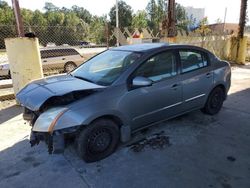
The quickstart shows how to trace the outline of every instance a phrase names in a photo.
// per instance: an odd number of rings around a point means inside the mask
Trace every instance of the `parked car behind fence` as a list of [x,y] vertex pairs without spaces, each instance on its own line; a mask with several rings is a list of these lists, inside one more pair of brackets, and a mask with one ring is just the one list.
[[[58,70],[62,70],[65,72],[69,72],[73,70],[78,66],[83,63],[85,59],[84,58],[75,48],[71,47],[47,47],[45,48],[41,48],[40,50],[43,69],[46,72],[57,69]],[[9,69],[9,64],[6,60],[6,62],[0,64],[0,76],[11,77],[10,68]]]

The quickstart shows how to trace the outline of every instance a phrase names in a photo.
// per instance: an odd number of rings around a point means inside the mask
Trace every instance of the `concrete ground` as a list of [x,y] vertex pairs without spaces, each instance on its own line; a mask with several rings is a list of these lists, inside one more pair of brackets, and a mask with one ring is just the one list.
[[75,153],[73,146],[69,146],[63,155],[48,155],[46,147],[42,144],[30,149],[28,138],[30,127],[22,120],[21,109],[14,105],[14,101],[7,101],[0,103],[0,188],[59,187],[65,188],[70,187],[87,187],[106,188],[117,187],[121,188],[134,187],[166,187],[173,188],[178,187],[207,188],[250,188],[250,87],[250,65],[242,67],[233,67],[232,86],[228,98],[219,114],[215,116],[211,116],[205,115],[198,111],[193,112],[151,128],[134,136],[130,144],[121,146],[113,155],[99,162],[87,164],[79,159]]

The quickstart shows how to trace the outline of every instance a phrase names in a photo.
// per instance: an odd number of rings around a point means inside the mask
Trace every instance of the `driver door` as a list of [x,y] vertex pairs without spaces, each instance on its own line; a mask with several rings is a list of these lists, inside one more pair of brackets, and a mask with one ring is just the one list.
[[181,111],[182,97],[182,86],[178,79],[177,73],[176,58],[174,51],[166,51],[160,53],[153,56],[145,62],[138,68],[134,74],[133,78],[140,76],[145,77],[150,79],[154,82],[151,86],[138,88],[132,88],[124,97],[122,102],[125,109],[124,109],[127,113],[132,121],[132,129],[137,129],[149,124],[162,120],[166,119],[174,115],[179,113]]

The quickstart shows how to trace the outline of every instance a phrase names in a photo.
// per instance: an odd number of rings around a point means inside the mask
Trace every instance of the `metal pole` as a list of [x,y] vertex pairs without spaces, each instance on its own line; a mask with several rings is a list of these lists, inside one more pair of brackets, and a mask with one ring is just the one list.
[[243,38],[244,34],[244,30],[246,22],[246,18],[247,6],[247,0],[241,0],[240,16],[239,23],[239,27],[238,36],[239,38]]
[[227,7],[225,8],[224,21],[223,28],[223,32],[225,32],[225,27],[227,14]]
[[176,24],[175,26],[176,22],[175,24],[176,20],[175,5],[175,0],[168,0],[168,37],[175,37],[176,35]]
[[106,22],[105,26],[106,34],[106,39],[107,49],[109,49],[109,26],[107,22]]
[[118,0],[116,0],[116,32],[117,46],[119,46],[119,13],[118,10],[119,12],[118,5]]
[[19,2],[19,0],[12,0],[12,4],[14,11],[16,21],[16,25],[19,38],[20,37],[24,37],[24,28],[22,19],[20,11]]

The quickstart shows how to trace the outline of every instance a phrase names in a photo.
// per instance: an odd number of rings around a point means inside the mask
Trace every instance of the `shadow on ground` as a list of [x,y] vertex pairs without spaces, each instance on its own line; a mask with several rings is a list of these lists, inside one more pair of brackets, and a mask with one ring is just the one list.
[[[221,112],[215,116],[207,116],[198,111],[190,113],[158,125],[138,134],[134,135],[133,140],[127,145],[120,146],[114,154],[103,160],[95,163],[87,164],[78,158],[73,147],[69,146],[65,151],[64,155],[47,155],[47,149],[44,144],[30,149],[28,140],[22,140],[10,147],[0,152],[0,187],[79,187],[118,187],[122,188],[133,187],[215,187],[229,188],[236,187],[246,188],[250,187],[250,162],[249,158],[250,154],[250,128],[249,124],[250,120],[250,88],[229,95]],[[133,150],[132,146],[139,143],[143,139],[151,137],[157,133],[164,135],[168,138],[169,143],[162,147],[151,147],[149,143],[140,151]],[[6,117],[1,112],[1,116]],[[1,121],[7,121],[7,118]]]
[[28,139],[26,139],[19,142],[3,151],[0,152],[0,187],[5,188],[13,188],[11,187],[20,188],[32,188],[36,187],[40,188],[55,187],[60,187],[64,188],[71,187],[87,187],[85,183],[75,170],[69,164],[62,155],[48,155],[45,148],[44,143],[35,148],[30,148]]
[[1,124],[22,113],[22,107],[21,107],[17,105],[13,105],[4,109],[0,110],[0,124]]

